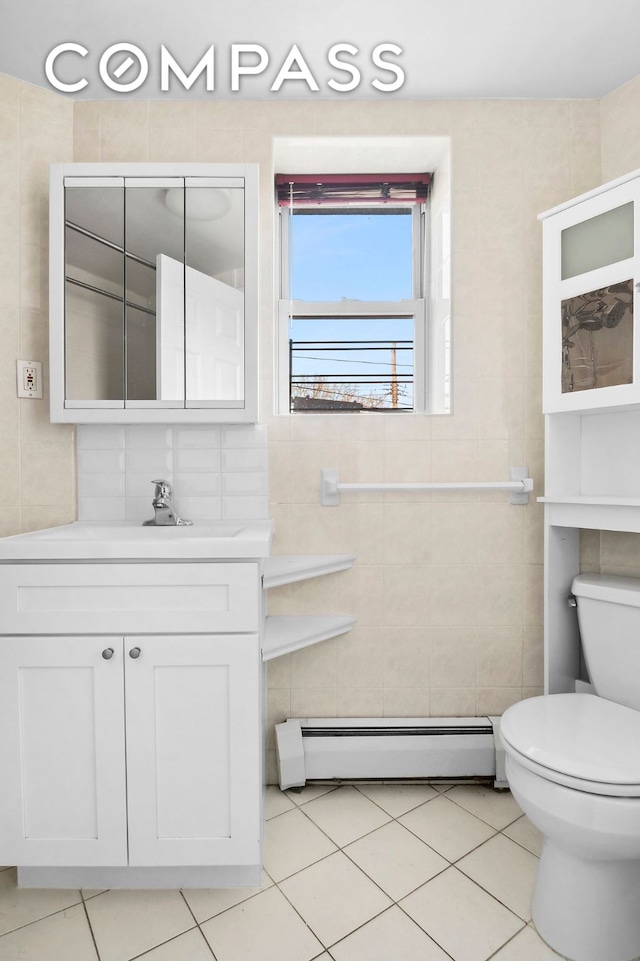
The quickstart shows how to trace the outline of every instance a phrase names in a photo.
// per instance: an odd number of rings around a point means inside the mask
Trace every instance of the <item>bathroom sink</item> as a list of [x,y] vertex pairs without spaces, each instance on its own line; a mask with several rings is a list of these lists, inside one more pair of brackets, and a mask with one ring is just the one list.
[[270,521],[227,521],[195,523],[191,526],[144,527],[135,522],[78,522],[67,525],[8,537],[0,538],[0,561],[28,560],[32,561],[67,560],[150,559],[174,560],[264,557],[269,555],[272,536],[272,525]]

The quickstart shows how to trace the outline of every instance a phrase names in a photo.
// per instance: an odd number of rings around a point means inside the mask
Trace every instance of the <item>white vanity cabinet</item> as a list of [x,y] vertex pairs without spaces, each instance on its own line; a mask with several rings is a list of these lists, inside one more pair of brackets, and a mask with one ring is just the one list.
[[129,523],[77,523],[0,539],[0,863],[17,865],[20,887],[104,888],[253,887],[262,884],[263,797],[265,738],[264,662],[350,631],[356,618],[344,615],[266,616],[265,594],[269,588],[349,569],[356,555],[270,557],[272,522],[255,520],[241,525],[224,523],[152,528]]
[[52,164],[50,178],[50,376],[51,421],[69,423],[104,423],[255,422],[257,418],[258,172],[256,164],[95,164]]
[[3,772],[3,810],[0,819],[0,855],[4,863],[41,866],[88,865],[97,866],[252,865],[260,862],[260,717],[259,652],[257,635],[105,636],[7,637],[0,639],[0,729],[0,765]]
[[0,764],[3,786],[0,796],[0,862],[18,865],[20,883],[29,886],[218,886],[260,883],[261,866],[263,701],[260,637],[262,619],[260,564],[256,562],[167,562],[95,563],[0,563]]

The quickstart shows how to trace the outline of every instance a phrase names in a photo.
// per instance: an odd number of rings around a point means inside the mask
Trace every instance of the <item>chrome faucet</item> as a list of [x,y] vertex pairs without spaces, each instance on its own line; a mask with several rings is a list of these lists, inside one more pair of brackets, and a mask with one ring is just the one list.
[[175,511],[172,502],[172,489],[170,484],[165,480],[160,479],[152,481],[155,485],[155,493],[152,501],[152,505],[155,513],[153,518],[143,522],[143,526],[185,526],[192,525],[192,521],[180,518]]

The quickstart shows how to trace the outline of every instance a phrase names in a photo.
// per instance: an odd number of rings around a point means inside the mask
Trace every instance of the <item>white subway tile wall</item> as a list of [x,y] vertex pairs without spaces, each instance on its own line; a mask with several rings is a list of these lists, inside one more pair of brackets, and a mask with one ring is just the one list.
[[174,488],[174,503],[181,516],[196,521],[266,519],[269,515],[267,459],[268,430],[262,424],[235,427],[140,425],[118,427],[102,425],[79,425],[77,432],[78,478],[78,519],[86,521],[142,521],[152,516],[153,481],[159,478],[169,481]]

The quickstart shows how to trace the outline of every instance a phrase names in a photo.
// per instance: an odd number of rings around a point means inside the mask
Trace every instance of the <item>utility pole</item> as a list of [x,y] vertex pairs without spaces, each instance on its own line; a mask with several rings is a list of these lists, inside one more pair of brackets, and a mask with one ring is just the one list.
[[391,405],[393,409],[397,409],[398,405],[398,389],[397,374],[396,351],[396,342],[393,342],[391,349]]

